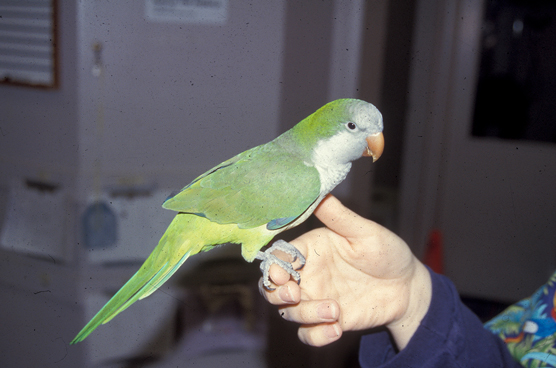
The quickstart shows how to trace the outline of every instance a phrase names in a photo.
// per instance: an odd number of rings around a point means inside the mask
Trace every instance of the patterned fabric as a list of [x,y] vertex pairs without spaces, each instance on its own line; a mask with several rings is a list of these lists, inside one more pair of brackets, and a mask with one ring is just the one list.
[[524,367],[532,368],[541,367],[556,367],[556,271],[546,284],[541,287],[529,298],[523,300],[511,306],[499,315],[486,323],[485,327],[503,339],[514,358],[518,360]]

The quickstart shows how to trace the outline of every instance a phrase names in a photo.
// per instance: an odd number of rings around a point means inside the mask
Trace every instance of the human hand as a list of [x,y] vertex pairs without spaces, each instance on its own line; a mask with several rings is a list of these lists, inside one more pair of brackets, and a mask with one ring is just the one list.
[[299,285],[290,279],[290,275],[276,264],[270,267],[270,277],[275,290],[269,291],[262,286],[262,278],[259,283],[260,292],[271,304],[278,305],[280,314],[284,319],[302,324],[297,332],[300,340],[309,345],[322,346],[339,339],[343,331],[365,329],[385,325],[391,332],[400,351],[406,346],[428,309],[431,300],[432,286],[428,270],[417,259],[403,240],[385,228],[356,214],[342,205],[338,199],[329,195],[313,213],[327,226],[306,233],[291,242],[306,258],[306,265],[300,271],[301,281]]

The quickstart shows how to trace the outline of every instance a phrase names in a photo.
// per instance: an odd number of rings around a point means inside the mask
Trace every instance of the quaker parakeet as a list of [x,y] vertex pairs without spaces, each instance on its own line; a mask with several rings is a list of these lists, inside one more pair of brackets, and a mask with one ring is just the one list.
[[356,99],[340,99],[327,104],[272,141],[241,153],[204,173],[182,189],[178,194],[166,200],[162,207],[178,212],[153,251],[138,271],[106,304],[78,334],[71,343],[80,342],[101,324],[106,323],[139,299],[147,297],[163,284],[191,255],[210,250],[218,245],[229,243],[241,244],[241,254],[247,262],[260,258],[266,287],[270,287],[267,270],[273,262],[284,268],[299,282],[299,275],[290,264],[279,259],[271,253],[277,248],[298,257],[304,263],[302,255],[289,243],[278,241],[264,252],[260,251],[277,234],[299,224],[308,218],[323,198],[346,177],[351,167],[351,161],[364,156],[371,156],[375,161],[381,155],[384,146],[382,114],[372,104]]

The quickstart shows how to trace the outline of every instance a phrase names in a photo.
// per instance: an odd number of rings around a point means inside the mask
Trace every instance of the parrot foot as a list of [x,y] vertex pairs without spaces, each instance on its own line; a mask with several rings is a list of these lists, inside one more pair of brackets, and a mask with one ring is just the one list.
[[[260,267],[263,274],[263,284],[267,290],[275,290],[271,286],[269,271],[271,265],[276,264],[289,273],[298,284],[300,283],[300,274],[293,268],[293,264],[298,258],[300,262],[300,265],[297,270],[301,269],[305,265],[306,259],[297,248],[291,244],[283,240],[277,240],[274,244],[263,252],[259,251],[255,258],[261,260]],[[292,256],[293,258],[292,262],[285,261],[272,254],[276,249]]]

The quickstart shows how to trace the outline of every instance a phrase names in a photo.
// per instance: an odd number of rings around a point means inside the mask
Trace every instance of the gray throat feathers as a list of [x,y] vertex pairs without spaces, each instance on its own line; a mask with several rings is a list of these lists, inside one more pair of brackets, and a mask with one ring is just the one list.
[[352,164],[353,163],[349,162],[344,164],[328,165],[315,165],[315,167],[319,173],[321,182],[321,195],[325,195],[332,191],[333,189],[345,179],[351,168]]

